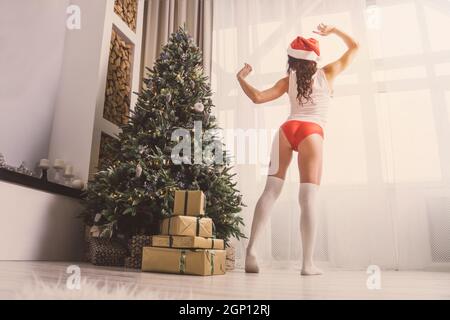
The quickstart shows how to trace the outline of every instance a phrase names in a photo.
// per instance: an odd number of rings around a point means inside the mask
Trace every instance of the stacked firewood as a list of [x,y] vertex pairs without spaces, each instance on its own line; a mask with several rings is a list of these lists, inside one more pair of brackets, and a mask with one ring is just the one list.
[[116,0],[115,3],[114,10],[116,14],[120,16],[125,23],[134,31],[136,31],[137,9],[137,0]]
[[226,269],[229,270],[234,270],[235,268],[235,248],[233,245],[226,247]]
[[104,111],[104,118],[118,125],[126,124],[130,106],[131,86],[131,61],[132,45],[125,42],[113,28],[112,35],[107,80]]

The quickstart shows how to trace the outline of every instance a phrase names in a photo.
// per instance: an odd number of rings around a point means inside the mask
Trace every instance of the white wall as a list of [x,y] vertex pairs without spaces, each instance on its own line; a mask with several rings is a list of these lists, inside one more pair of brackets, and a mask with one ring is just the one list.
[[32,189],[0,181],[0,260],[39,260],[62,261],[80,261],[83,256],[83,229],[82,220],[78,218],[81,208],[77,200]]
[[[86,181],[88,176],[97,97],[100,93],[100,77],[106,75],[106,70],[101,70],[100,65],[108,66],[101,57],[109,47],[110,35],[105,35],[105,16],[107,4],[111,10],[115,0],[0,0],[0,152],[6,156],[8,163],[15,165],[24,159],[31,168],[41,158],[61,158],[75,166],[75,174]],[[81,211],[81,207],[77,200],[31,189],[0,181],[0,260],[78,260],[82,257],[83,234],[82,220],[76,218]],[[77,4],[81,9],[81,30],[66,30],[66,10],[69,4]]]
[[29,0],[0,0],[0,148],[0,152],[6,156],[8,163],[15,165],[24,160],[32,168],[38,160],[48,156],[49,143],[53,119],[55,99],[58,89],[66,29],[65,25],[68,0],[47,0],[43,1]]
[[108,66],[102,59],[103,53],[108,53],[111,31],[109,27],[109,33],[105,34],[106,7],[115,4],[110,0],[71,0],[70,3],[79,6],[81,11],[81,29],[67,31],[64,49],[64,56],[59,90],[57,95],[55,113],[50,143],[49,154],[50,159],[61,158],[74,166],[76,175],[86,181],[88,177],[96,107],[98,95],[104,95],[104,90],[100,90],[101,77],[106,78],[106,70],[101,70],[102,65]]

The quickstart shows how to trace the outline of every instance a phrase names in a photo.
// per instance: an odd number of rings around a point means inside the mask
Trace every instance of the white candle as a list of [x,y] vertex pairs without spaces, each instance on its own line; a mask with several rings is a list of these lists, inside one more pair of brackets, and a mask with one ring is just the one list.
[[40,168],[44,169],[48,169],[50,166],[50,161],[47,159],[41,159],[39,165]]
[[67,176],[72,176],[73,174],[73,166],[69,165],[68,164],[65,168],[64,175]]
[[84,182],[82,180],[78,179],[75,179],[77,180],[72,181],[72,187],[79,190],[83,190],[84,186]]
[[63,160],[61,159],[55,159],[54,164],[54,168],[57,169],[63,169],[65,164]]

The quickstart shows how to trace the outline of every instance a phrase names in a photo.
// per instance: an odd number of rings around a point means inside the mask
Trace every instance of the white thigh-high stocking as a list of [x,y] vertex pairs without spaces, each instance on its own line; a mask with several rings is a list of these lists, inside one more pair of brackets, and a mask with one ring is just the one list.
[[270,212],[274,204],[281,192],[284,182],[284,180],[274,176],[268,176],[266,183],[265,188],[256,205],[253,218],[250,239],[247,248],[245,266],[245,271],[251,273],[259,273],[259,268],[257,262],[255,248],[255,242],[259,238],[264,227],[268,221],[270,216]]
[[302,271],[301,272],[302,275],[319,275],[323,272],[315,266],[313,261],[313,257],[317,227],[318,218],[317,215],[317,196],[319,189],[319,185],[310,183],[300,183],[299,200],[301,210],[300,227],[302,243],[303,253]]

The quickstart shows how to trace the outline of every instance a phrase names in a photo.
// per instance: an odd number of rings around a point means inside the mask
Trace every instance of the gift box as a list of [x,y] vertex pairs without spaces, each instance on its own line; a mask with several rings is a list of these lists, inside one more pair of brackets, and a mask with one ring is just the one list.
[[125,260],[125,268],[132,269],[140,269],[142,262],[142,253],[143,247],[147,246],[151,246],[152,242],[152,236],[144,235],[134,235],[128,242],[128,248],[129,256]]
[[174,216],[163,220],[161,224],[161,235],[184,236],[193,236],[209,238],[213,238],[213,223],[212,219],[208,218],[195,217],[189,216]]
[[141,268],[142,260],[142,256],[141,258],[137,258],[129,256],[130,257],[125,258],[125,268],[130,269],[139,269]]
[[143,251],[142,270],[143,271],[181,274],[198,275],[206,276],[211,275],[222,275],[226,273],[225,262],[226,250],[193,250],[177,249],[150,247],[144,247]]
[[107,238],[98,238],[92,237],[89,242],[89,252],[90,262],[95,265],[102,266],[124,266],[124,262],[127,252],[126,248],[120,243]]
[[210,249],[223,250],[225,249],[224,240],[220,239],[209,238],[189,236],[166,236],[160,235],[158,236],[153,236],[153,240],[152,245],[156,247],[182,248],[199,249]]
[[128,244],[128,248],[130,255],[130,257],[135,258],[141,260],[142,256],[142,251],[143,247],[150,246],[152,245],[152,236],[144,235],[135,235],[129,240]]
[[175,197],[173,215],[196,216],[201,216],[205,215],[205,209],[204,211],[205,203],[205,194],[201,191],[186,191],[180,190],[175,192]]

